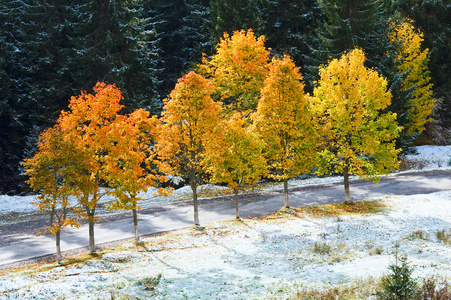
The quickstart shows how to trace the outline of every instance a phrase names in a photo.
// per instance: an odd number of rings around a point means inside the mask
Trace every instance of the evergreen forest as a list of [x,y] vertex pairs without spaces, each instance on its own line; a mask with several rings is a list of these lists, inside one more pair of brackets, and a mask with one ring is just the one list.
[[[375,70],[387,80],[393,100],[385,112],[396,112],[398,124],[404,128],[396,142],[398,147],[404,150],[416,143],[448,143],[451,138],[451,37],[451,6],[447,0],[187,0],[0,0],[0,194],[24,194],[30,192],[25,182],[27,178],[21,162],[36,153],[39,135],[53,125],[63,110],[67,110],[71,96],[91,91],[98,81],[118,87],[122,91],[124,109],[121,113],[128,114],[138,109],[146,110],[152,115],[160,115],[164,104],[163,100],[173,91],[179,78],[198,68],[203,61],[212,57],[225,33],[231,34],[235,31],[252,29],[256,36],[263,36],[271,58],[289,55],[301,70],[306,92],[312,94],[320,77],[319,70],[330,61],[358,47],[366,53],[365,66]],[[431,113],[428,124],[417,126],[408,120],[409,114],[421,115],[422,111],[412,111],[412,98],[421,103],[424,94],[435,99],[435,106],[424,110]],[[405,45],[421,44],[421,63],[408,63],[413,49]],[[423,39],[407,43],[402,33]]]

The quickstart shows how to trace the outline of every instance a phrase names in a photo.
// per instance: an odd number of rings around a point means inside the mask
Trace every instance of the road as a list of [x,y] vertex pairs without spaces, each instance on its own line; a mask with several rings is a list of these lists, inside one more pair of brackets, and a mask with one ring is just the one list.
[[[436,171],[419,173],[401,174],[385,177],[377,184],[364,181],[352,181],[350,187],[352,200],[356,201],[394,195],[428,194],[440,191],[451,190],[451,171]],[[36,228],[46,220],[42,220],[0,227],[0,270],[28,262],[52,258],[55,251],[55,241],[53,236],[36,236]],[[189,202],[183,202],[139,211],[139,228],[141,236],[156,234],[193,226],[193,208]],[[131,213],[126,213],[119,215],[107,217],[95,224],[95,236],[97,246],[101,248],[115,247],[121,243],[134,237]],[[290,190],[290,205],[294,207],[317,205],[344,202],[344,189],[342,184],[330,184],[328,185],[299,188]],[[244,218],[262,216],[273,213],[280,209],[284,203],[282,190],[269,193],[243,196],[240,202],[240,216]],[[202,224],[235,218],[235,204],[233,198],[228,197],[217,199],[211,199],[201,200],[199,208],[199,217]],[[67,253],[74,253],[86,251],[88,243],[88,234],[87,225],[80,228],[65,228],[62,233],[61,248]]]

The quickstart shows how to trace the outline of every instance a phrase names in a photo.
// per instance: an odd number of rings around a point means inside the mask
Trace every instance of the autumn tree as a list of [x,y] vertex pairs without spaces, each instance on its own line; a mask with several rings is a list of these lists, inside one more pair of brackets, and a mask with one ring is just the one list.
[[229,187],[233,190],[235,196],[236,218],[239,219],[239,193],[245,185],[251,185],[256,183],[260,178],[266,174],[266,161],[263,155],[264,144],[254,127],[249,124],[248,118],[241,116],[237,111],[228,119],[223,119],[221,126],[217,126],[217,131],[215,135],[215,142],[206,145],[206,154],[203,163],[206,169],[211,176],[211,181],[217,183],[227,183]]
[[164,108],[161,118],[161,123],[157,128],[158,133],[156,137],[157,144],[155,148],[157,154],[160,162],[160,170],[166,174],[171,174],[187,178],[192,190],[194,206],[194,224],[199,226],[197,191],[197,186],[203,181],[204,170],[202,162],[206,144],[215,142],[212,136],[213,129],[217,127],[220,113],[220,104],[213,101],[211,96],[214,91],[214,87],[210,81],[202,76],[191,71],[186,75],[179,79],[174,89],[164,101]]
[[60,241],[62,228],[66,226],[79,226],[78,222],[67,214],[72,207],[69,201],[69,197],[72,187],[71,180],[74,170],[72,163],[76,159],[77,153],[72,148],[71,144],[66,142],[58,125],[57,125],[40,134],[38,145],[39,150],[32,158],[28,158],[24,161],[23,165],[29,178],[27,182],[35,192],[39,193],[36,197],[37,202],[32,203],[37,206],[40,211],[50,211],[50,226],[46,226],[43,231],[55,236],[56,240],[56,246],[57,262],[61,263],[62,258]]
[[304,86],[301,73],[289,56],[285,56],[281,59],[274,57],[269,67],[269,74],[264,83],[255,118],[257,128],[265,142],[265,156],[268,161],[269,177],[284,182],[284,189],[285,207],[289,208],[288,189],[288,179],[313,169],[315,152],[315,136],[312,124],[311,114],[308,107],[308,96],[304,94]]
[[[156,117],[151,118],[149,112],[142,109],[138,109],[129,115],[123,116],[118,116],[114,123],[114,130],[121,142],[110,146],[115,147],[114,151],[108,150],[119,154],[109,159],[105,171],[110,174],[114,174],[114,176],[109,176],[108,187],[112,189],[112,193],[115,197],[114,201],[110,204],[110,209],[123,209],[132,210],[135,236],[135,240],[139,242],[139,236],[137,212],[139,208],[138,203],[138,193],[145,191],[150,187],[158,187],[159,184],[166,181],[166,177],[159,172],[155,160],[155,156],[152,150],[153,141],[152,138],[155,133],[157,121]],[[166,190],[161,188],[160,193],[165,194]]]
[[95,95],[82,92],[80,96],[71,98],[68,111],[63,111],[57,122],[62,131],[63,139],[72,145],[71,151],[77,154],[73,156],[72,164],[78,169],[71,175],[72,193],[77,198],[79,206],[78,212],[82,218],[88,220],[89,226],[89,251],[95,253],[94,224],[98,219],[95,215],[96,209],[100,199],[109,192],[103,188],[118,174],[112,166],[116,163],[116,159],[128,151],[127,147],[123,146],[122,131],[116,120],[120,119],[118,112],[124,107],[118,103],[122,98],[121,91],[113,85],[107,85],[103,83],[98,83],[94,88]]
[[215,95],[233,110],[242,112],[247,110],[256,108],[262,86],[267,73],[268,56],[269,52],[264,46],[265,36],[255,37],[252,30],[235,31],[232,36],[226,33],[217,46],[217,52],[209,59],[204,57],[203,62],[199,67],[199,72],[211,79],[216,89]]
[[349,182],[349,175],[355,175],[367,180],[371,179],[377,183],[380,175],[385,174],[398,167],[397,155],[400,151],[394,148],[394,139],[398,136],[400,129],[396,122],[396,114],[390,112],[383,114],[379,113],[390,104],[391,95],[387,88],[387,81],[374,70],[364,67],[365,56],[362,50],[356,49],[345,54],[339,59],[334,59],[326,66],[320,68],[320,79],[315,87],[311,105],[314,111],[318,131],[321,135],[318,173],[325,173],[334,172],[343,174],[345,187],[346,201],[350,201]]
[[[434,107],[435,101],[432,97],[432,83],[430,83],[430,72],[428,68],[428,49],[421,50],[421,45],[423,41],[423,34],[415,28],[410,20],[392,24],[392,28],[389,33],[390,43],[394,46],[395,56],[394,66],[399,73],[403,75],[403,80],[400,87],[401,91],[409,91],[407,99],[394,99],[392,110],[399,115],[406,114],[406,118],[398,120],[400,125],[403,126],[402,135],[410,136],[421,132],[425,129],[424,125],[428,122]],[[402,105],[394,106],[401,100]]]

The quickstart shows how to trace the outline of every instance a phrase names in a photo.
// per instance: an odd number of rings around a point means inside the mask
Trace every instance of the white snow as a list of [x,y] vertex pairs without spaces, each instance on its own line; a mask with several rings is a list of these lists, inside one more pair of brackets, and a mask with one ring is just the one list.
[[430,170],[445,169],[450,169],[451,157],[451,146],[437,146],[428,145],[424,146],[416,147],[417,154],[410,155],[406,155],[406,159],[417,161],[424,161],[425,165],[422,171]]

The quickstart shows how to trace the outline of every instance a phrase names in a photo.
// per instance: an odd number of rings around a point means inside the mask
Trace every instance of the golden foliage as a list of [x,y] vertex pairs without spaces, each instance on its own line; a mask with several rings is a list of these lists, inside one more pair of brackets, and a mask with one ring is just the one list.
[[308,95],[304,94],[304,86],[299,70],[289,56],[285,56],[281,59],[275,57],[269,65],[269,72],[261,92],[261,97],[258,104],[257,111],[253,117],[258,131],[265,142],[265,156],[268,161],[270,172],[269,176],[278,180],[284,180],[311,170],[314,164],[316,138],[313,131],[312,118],[308,104]]
[[339,59],[334,59],[326,66],[320,68],[320,78],[314,90],[311,106],[314,111],[318,134],[322,136],[319,146],[320,150],[320,162],[319,173],[327,173],[331,171],[342,173],[347,168],[350,175],[356,175],[362,178],[378,181],[378,175],[385,174],[398,167],[397,155],[400,150],[395,149],[394,140],[398,135],[400,130],[396,123],[396,115],[392,113],[379,114],[380,112],[390,104],[391,95],[387,88],[387,81],[374,70],[364,67],[365,56],[362,50],[356,49],[345,54]]
[[238,111],[243,111],[256,108],[260,92],[267,73],[267,68],[269,51],[265,48],[264,44],[265,40],[264,36],[255,37],[252,30],[235,31],[230,37],[226,32],[216,48],[217,52],[208,61],[204,55],[203,63],[198,66],[199,72],[212,80],[219,98],[232,109]]
[[405,129],[407,134],[414,134],[424,130],[424,124],[430,121],[429,117],[432,112],[436,101],[432,97],[432,85],[429,71],[427,66],[428,62],[428,49],[422,50],[421,45],[423,41],[423,34],[414,27],[410,19],[399,23],[393,23],[389,36],[391,44],[395,46],[396,56],[395,66],[400,73],[405,75],[402,86],[404,90],[414,89],[413,97],[407,102],[407,107],[409,122]]

